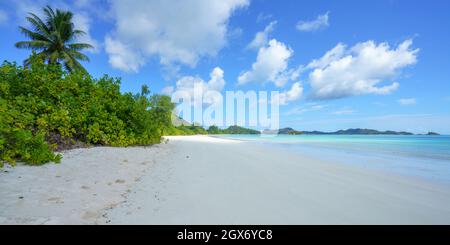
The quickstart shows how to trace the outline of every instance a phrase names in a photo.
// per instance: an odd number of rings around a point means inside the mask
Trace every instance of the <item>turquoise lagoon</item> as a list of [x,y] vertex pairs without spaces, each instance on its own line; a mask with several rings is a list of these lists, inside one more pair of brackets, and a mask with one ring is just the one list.
[[256,144],[262,144],[274,147],[280,147],[301,154],[345,164],[353,164],[369,168],[379,169],[399,174],[420,177],[450,184],[450,136],[406,135],[280,135],[276,136],[242,135],[220,135],[219,137],[250,142]]

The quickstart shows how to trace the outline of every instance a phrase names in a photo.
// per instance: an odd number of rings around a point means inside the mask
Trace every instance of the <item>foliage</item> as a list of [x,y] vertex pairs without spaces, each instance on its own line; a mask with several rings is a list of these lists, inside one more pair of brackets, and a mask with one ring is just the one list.
[[220,134],[221,132],[221,131],[217,126],[213,125],[209,127],[207,131],[208,131],[209,134]]
[[[50,7],[48,6],[42,10],[45,12],[45,19],[43,20],[34,13],[29,13],[27,19],[33,30],[28,29],[24,27],[19,27],[21,32],[31,40],[29,41],[16,42],[16,47],[19,48],[31,49],[38,52],[37,56],[41,59],[49,63],[62,63],[67,71],[80,70],[84,70],[84,69],[78,60],[85,61],[89,61],[88,57],[80,52],[82,49],[93,48],[90,44],[72,42],[79,37],[86,34],[85,32],[75,29],[72,21],[73,15],[71,12],[57,9],[56,12]],[[30,65],[30,59],[25,60],[25,65]]]
[[182,125],[183,126],[173,127],[173,126],[164,134],[167,135],[205,135],[209,133],[201,126],[192,125],[188,126]]
[[221,129],[214,125],[212,126],[210,126],[207,131],[208,131],[209,134],[260,134],[260,131],[255,130],[241,127],[239,126],[231,126],[225,129]]
[[18,160],[34,165],[52,161],[58,162],[61,157],[52,151],[59,150],[81,145],[102,145],[119,146],[146,145],[160,142],[161,135],[173,127],[170,125],[171,112],[174,106],[170,101],[170,97],[158,95],[150,95],[148,87],[143,87],[140,94],[120,93],[120,79],[112,78],[105,76],[96,80],[86,73],[81,71],[67,73],[56,63],[46,64],[38,57],[30,57],[30,67],[22,67],[12,63],[5,62],[0,68],[0,162],[13,164]]
[[234,125],[236,126],[231,126],[224,130],[223,133],[226,134],[260,134],[260,131],[255,130],[251,129],[245,128],[238,126]]

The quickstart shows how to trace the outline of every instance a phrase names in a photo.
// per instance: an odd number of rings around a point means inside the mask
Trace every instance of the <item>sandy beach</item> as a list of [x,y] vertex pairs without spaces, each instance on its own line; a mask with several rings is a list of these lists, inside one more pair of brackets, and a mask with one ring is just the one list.
[[0,224],[450,224],[450,186],[421,179],[397,175],[351,165],[346,165],[304,156],[291,151],[255,144],[206,136],[167,137],[167,143],[149,147],[115,148],[104,147],[72,150],[65,153],[61,164],[49,164],[38,167],[18,166],[14,168],[7,167],[0,170]]

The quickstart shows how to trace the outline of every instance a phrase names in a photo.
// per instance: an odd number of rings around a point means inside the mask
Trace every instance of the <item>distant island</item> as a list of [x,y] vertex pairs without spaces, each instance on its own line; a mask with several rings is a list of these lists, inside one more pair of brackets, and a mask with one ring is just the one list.
[[[183,135],[206,134],[235,134],[251,134],[255,135],[259,134],[284,135],[415,135],[414,133],[403,131],[394,131],[392,130],[382,131],[371,129],[356,128],[352,129],[340,130],[332,132],[316,131],[302,131],[296,130],[290,127],[283,128],[276,130],[271,130],[267,129],[262,131],[241,127],[236,125],[223,129],[213,125],[206,129],[199,124],[195,123],[190,123],[179,117],[173,114],[173,118],[172,118],[176,125],[182,125],[175,127],[176,131],[171,131],[169,135]],[[416,134],[421,135],[436,136],[441,134],[435,132],[429,132],[425,134]]]
[[235,126],[231,126],[225,129],[221,129],[216,126],[210,126],[207,131],[208,131],[209,134],[261,134],[261,132],[257,130],[250,129],[234,125]]
[[434,136],[439,135],[441,134],[434,132],[429,132],[426,134],[419,134],[422,135],[427,135],[431,136],[436,135]]
[[[296,130],[290,127],[283,128],[276,130],[271,130],[267,129],[262,131],[246,128],[237,125],[231,126],[227,128],[222,129],[218,127],[213,125],[206,129],[198,124],[194,123],[190,123],[180,118],[177,117],[178,123],[182,125],[173,128],[177,131],[172,131],[167,135],[184,135],[207,134],[219,135],[220,134],[231,134],[235,135],[240,134],[251,134],[256,135],[260,134],[283,135],[415,135],[414,133],[403,131],[394,131],[392,130],[382,131],[371,129],[366,129],[358,128],[334,131],[335,132],[313,131],[302,131]],[[416,134],[421,135],[436,136],[441,134],[434,132],[429,132],[425,134]]]
[[[399,131],[401,132],[388,130],[389,131],[380,131],[372,129],[364,129],[358,128],[354,129],[340,130],[334,132],[312,131],[299,131],[289,127],[284,128],[277,130],[264,130],[262,134],[269,134],[292,135],[415,135],[411,132]],[[439,135],[438,133],[434,132],[430,132],[425,135]]]
[[341,135],[414,135],[413,133],[401,131],[400,132],[388,130],[389,131],[381,131],[370,129],[363,129],[357,128],[358,129],[337,130],[339,131],[331,132],[326,132],[314,131],[310,132],[306,131],[302,133],[305,134],[322,134]]

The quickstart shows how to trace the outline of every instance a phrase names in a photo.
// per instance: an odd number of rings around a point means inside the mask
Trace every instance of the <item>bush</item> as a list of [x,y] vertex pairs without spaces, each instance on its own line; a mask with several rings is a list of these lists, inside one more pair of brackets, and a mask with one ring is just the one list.
[[120,146],[143,145],[159,143],[163,133],[172,127],[170,121],[171,112],[174,106],[168,96],[151,95],[148,88],[144,86],[140,94],[120,93],[120,79],[105,76],[99,79],[95,79],[85,72],[65,73],[58,64],[48,65],[32,57],[31,67],[22,67],[12,63],[4,62],[0,69],[0,164],[7,163],[14,164],[16,160],[35,165],[51,161],[58,162],[62,156],[53,153],[53,151],[71,148],[79,144]]

